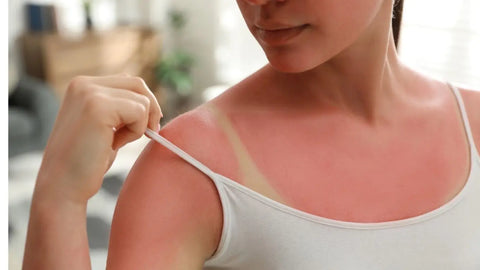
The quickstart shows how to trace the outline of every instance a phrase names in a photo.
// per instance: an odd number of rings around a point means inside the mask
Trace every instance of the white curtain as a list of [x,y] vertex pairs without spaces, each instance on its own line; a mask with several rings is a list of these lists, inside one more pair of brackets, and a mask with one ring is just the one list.
[[399,48],[401,59],[410,66],[426,74],[475,89],[480,89],[480,0],[405,0],[402,27]]

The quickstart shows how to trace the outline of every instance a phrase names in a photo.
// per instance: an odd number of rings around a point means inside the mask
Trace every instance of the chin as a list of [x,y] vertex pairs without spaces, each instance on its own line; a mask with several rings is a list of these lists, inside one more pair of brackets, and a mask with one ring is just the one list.
[[322,64],[323,63],[314,63],[311,58],[310,61],[306,61],[299,57],[288,57],[285,55],[269,56],[267,53],[267,58],[269,62],[270,66],[279,72],[286,73],[300,73],[308,71]]
[[262,48],[268,60],[271,67],[280,72],[285,73],[302,73],[313,69],[323,64],[328,61],[330,55],[321,52],[325,50],[323,48],[293,45],[293,46],[274,47],[262,46]]

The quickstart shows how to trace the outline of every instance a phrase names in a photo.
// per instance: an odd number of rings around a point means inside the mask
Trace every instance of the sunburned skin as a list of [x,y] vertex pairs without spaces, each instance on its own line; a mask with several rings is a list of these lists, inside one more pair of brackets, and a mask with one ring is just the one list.
[[[145,149],[132,169],[123,187],[118,200],[112,225],[110,236],[108,269],[159,269],[174,265],[178,266],[175,262],[182,262],[182,269],[196,269],[195,265],[202,265],[204,260],[211,256],[218,244],[222,227],[222,216],[221,205],[213,182],[206,176],[195,168],[161,145],[152,141]],[[194,152],[198,153],[196,149],[184,143],[192,139],[184,140],[173,124],[165,128],[160,132],[162,136],[176,138],[171,140],[180,147],[189,149]],[[132,252],[132,250],[142,250],[142,252]],[[195,129],[191,122],[189,128]],[[208,142],[202,145],[208,147]],[[133,258],[128,261],[124,258]]]
[[[444,84],[436,83],[424,92],[435,93],[435,98],[429,97],[429,102],[411,107],[388,128],[379,126],[376,130],[348,114],[328,110],[312,112],[308,107],[296,111],[292,108],[283,110],[285,101],[272,91],[268,92],[261,82],[250,79],[208,103],[171,121],[160,131],[161,135],[215,172],[231,179],[267,197],[301,211],[329,219],[354,222],[381,222],[403,219],[420,215],[440,207],[457,195],[464,185],[469,171],[469,152],[461,118],[453,95]],[[222,204],[215,186],[210,178],[158,143],[152,141],[142,154],[131,172],[120,195],[112,226],[108,265],[113,269],[122,264],[123,269],[136,268],[141,261],[146,266],[163,266],[173,264],[175,260],[183,262],[184,269],[193,269],[214,254],[219,245],[222,234],[223,220]],[[480,100],[478,93],[463,91],[467,111],[477,146],[480,146],[480,112],[476,106]],[[252,90],[251,83],[260,85],[265,96]],[[149,250],[152,257],[144,252],[131,253],[132,249]],[[124,264],[128,261],[135,262],[131,267]],[[266,100],[270,105],[261,104]]]
[[218,124],[223,130],[231,145],[238,164],[238,172],[240,176],[239,180],[244,185],[255,191],[261,191],[261,194],[269,198],[281,203],[287,204],[284,197],[282,197],[265,177],[258,169],[236,133],[229,120],[225,115],[212,104],[207,104],[206,106],[210,111],[216,117]]
[[305,212],[330,219],[353,222],[382,222],[409,218],[429,212],[447,203],[461,191],[467,179],[470,166],[470,154],[461,116],[454,97],[446,85],[437,83],[437,99],[426,107],[414,106],[398,117],[398,121],[384,126],[372,128],[347,114],[331,112],[320,117],[302,117],[301,109],[297,114],[276,112],[270,113],[255,111],[251,108],[242,110],[242,105],[235,104],[234,100],[242,100],[241,95],[247,95],[247,91],[238,90],[236,94],[224,97],[206,105],[218,120],[218,128],[223,130],[234,152],[231,156],[238,161],[238,171],[227,173],[236,181],[274,200]]

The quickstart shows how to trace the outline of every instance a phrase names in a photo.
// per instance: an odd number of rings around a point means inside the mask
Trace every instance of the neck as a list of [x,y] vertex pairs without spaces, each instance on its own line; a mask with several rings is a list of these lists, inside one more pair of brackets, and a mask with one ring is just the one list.
[[334,107],[353,114],[372,124],[389,119],[392,106],[401,96],[399,90],[399,78],[402,68],[397,55],[390,24],[384,21],[390,19],[391,9],[379,13],[378,17],[360,38],[356,42],[336,56],[323,64],[309,71],[293,74],[281,73],[273,71],[281,85],[291,90],[286,90],[287,95],[299,95],[299,88],[302,92],[301,96],[305,98],[303,102],[303,108],[307,108],[306,101],[314,108]]

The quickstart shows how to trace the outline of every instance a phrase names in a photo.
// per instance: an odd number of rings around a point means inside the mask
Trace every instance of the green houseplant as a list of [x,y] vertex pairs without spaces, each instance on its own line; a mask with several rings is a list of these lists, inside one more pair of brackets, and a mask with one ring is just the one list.
[[85,14],[85,19],[86,29],[89,31],[93,29],[92,15],[92,0],[83,0],[83,7]]
[[189,96],[192,92],[192,87],[191,68],[194,62],[193,58],[190,54],[180,50],[173,53],[162,58],[156,68],[156,75],[161,84],[171,90],[176,92],[179,96]]

